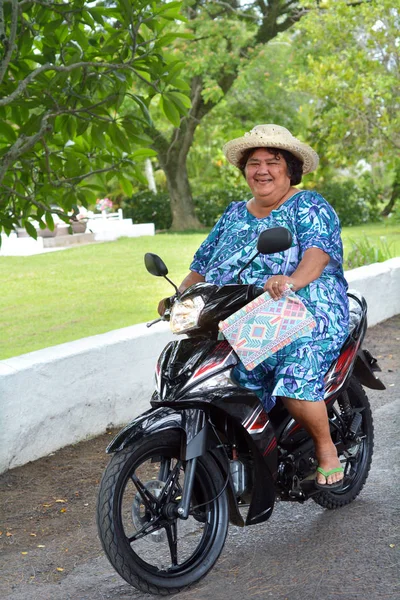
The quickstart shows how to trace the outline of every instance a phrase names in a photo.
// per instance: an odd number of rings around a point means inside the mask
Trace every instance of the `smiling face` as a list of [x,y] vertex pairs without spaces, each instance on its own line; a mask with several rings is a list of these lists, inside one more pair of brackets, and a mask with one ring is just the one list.
[[290,190],[291,184],[286,162],[284,158],[280,153],[276,155],[263,148],[258,148],[248,157],[244,173],[248,184],[256,201],[266,204],[272,204],[283,198]]

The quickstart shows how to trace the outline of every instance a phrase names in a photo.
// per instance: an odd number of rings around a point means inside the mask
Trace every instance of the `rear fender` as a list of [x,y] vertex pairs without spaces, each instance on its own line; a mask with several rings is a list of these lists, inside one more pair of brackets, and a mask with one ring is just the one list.
[[373,389],[384,390],[386,388],[382,381],[377,377],[375,376],[374,371],[380,371],[380,369],[375,358],[371,355],[369,351],[365,349],[360,349],[357,354],[357,356],[354,369],[353,374],[363,386]]

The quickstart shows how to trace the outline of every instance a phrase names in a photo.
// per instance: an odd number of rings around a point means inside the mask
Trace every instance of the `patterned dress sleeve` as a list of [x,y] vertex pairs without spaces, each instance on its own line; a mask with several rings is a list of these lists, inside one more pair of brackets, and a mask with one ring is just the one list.
[[297,233],[302,257],[308,248],[315,247],[320,249],[327,253],[330,257],[330,266],[341,266],[343,262],[343,249],[340,235],[341,229],[338,217],[332,206],[319,194],[311,192],[305,192],[301,197],[298,207],[298,212],[296,222]]
[[213,254],[218,242],[229,214],[236,203],[232,202],[228,206],[207,237],[203,242],[195,254],[189,269],[198,273],[201,275],[205,276],[210,259]]

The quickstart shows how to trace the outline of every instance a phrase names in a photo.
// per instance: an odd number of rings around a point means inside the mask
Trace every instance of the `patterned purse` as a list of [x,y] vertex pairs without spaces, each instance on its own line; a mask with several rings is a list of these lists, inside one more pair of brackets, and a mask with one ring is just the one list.
[[259,364],[280,349],[309,332],[316,326],[316,322],[299,297],[288,288],[279,300],[273,300],[267,292],[258,297],[223,321],[219,322],[219,329],[230,344],[247,370],[252,370]]

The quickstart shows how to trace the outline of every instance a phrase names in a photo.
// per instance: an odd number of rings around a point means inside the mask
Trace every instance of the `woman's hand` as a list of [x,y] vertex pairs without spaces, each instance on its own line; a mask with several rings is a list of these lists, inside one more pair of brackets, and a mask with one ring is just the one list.
[[159,302],[157,310],[159,315],[162,316],[163,316],[166,310],[170,308],[171,304],[171,298],[169,297],[163,299]]
[[278,275],[270,277],[264,285],[264,290],[268,292],[274,300],[280,299],[287,285],[290,285],[293,291],[297,291],[305,287],[313,281],[319,278],[323,271],[330,261],[329,255],[319,248],[313,247],[306,250],[302,259],[297,268],[290,277],[283,275]]
[[295,292],[297,288],[295,282],[292,278],[284,275],[276,275],[269,278],[264,285],[264,291],[267,291],[270,295],[272,299],[277,300],[281,298],[284,291],[289,287]]

